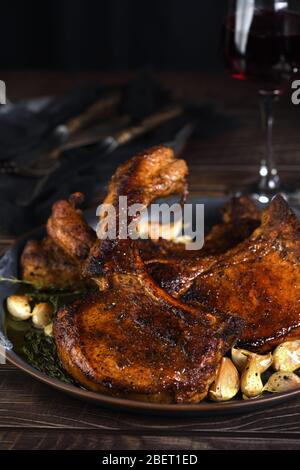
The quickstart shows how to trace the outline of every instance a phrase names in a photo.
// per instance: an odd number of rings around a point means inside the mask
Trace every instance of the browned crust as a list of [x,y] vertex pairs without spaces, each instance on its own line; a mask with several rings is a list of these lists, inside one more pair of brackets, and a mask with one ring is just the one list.
[[[167,147],[161,146],[157,146],[140,153],[118,167],[109,184],[108,190],[108,194],[103,203],[104,204],[111,204],[115,207],[117,216],[119,212],[119,196],[126,196],[128,208],[133,204],[140,204],[144,207],[146,207],[157,198],[161,198],[178,193],[184,199],[187,192],[187,187],[186,178],[188,173],[188,169],[185,161],[175,158],[173,150]],[[91,249],[89,256],[84,264],[83,272],[86,277],[98,278],[110,272],[114,272],[115,265],[117,270],[123,269],[127,270],[126,265],[126,258],[124,263],[118,253],[119,264],[117,263],[115,254],[119,247],[125,245],[119,241],[117,236],[117,240],[97,240]],[[132,220],[134,216],[128,216],[128,225]]]
[[41,241],[29,240],[25,246],[20,261],[22,275],[22,279],[33,283],[37,288],[46,290],[53,289],[75,289],[80,288],[86,285],[87,280],[81,276],[81,270],[77,264],[67,257],[61,249],[48,237]]
[[147,149],[127,161],[118,167],[109,184],[107,197],[105,198],[104,203],[108,203],[118,207],[118,199],[120,195],[128,197],[128,205],[139,203],[147,206],[158,197],[166,197],[173,194],[186,195],[187,188],[186,179],[188,173],[188,169],[185,161],[180,159],[176,159],[172,149],[164,146],[158,146]]
[[225,205],[222,211],[223,223],[233,223],[239,221],[243,219],[252,220],[256,220],[260,222],[261,218],[261,213],[256,204],[255,201],[248,196],[243,195],[238,197],[232,197]]
[[75,202],[83,200],[80,193],[76,193],[75,195],[72,195],[69,201],[61,200],[53,205],[51,215],[48,220],[47,225],[47,233],[58,247],[59,246],[68,257],[75,262],[80,263],[87,257],[92,246],[96,238],[95,232],[88,226],[84,219],[81,211],[75,207]]
[[175,402],[198,402],[206,396],[208,389],[214,378],[220,359],[237,338],[243,323],[234,317],[225,316],[214,311],[201,310],[190,307],[171,297],[165,292],[158,288],[143,269],[142,261],[136,258],[136,275],[124,274],[115,275],[112,288],[60,310],[54,325],[54,334],[60,357],[64,366],[81,384],[92,390],[120,396],[133,396],[152,401]]
[[260,224],[261,214],[252,200],[244,196],[237,198],[232,198],[226,205],[223,210],[223,222],[214,226],[205,238],[205,242],[203,248],[197,251],[187,251],[184,244],[180,243],[175,243],[163,240],[156,242],[150,240],[138,242],[141,254],[147,265],[150,274],[161,287],[175,297],[181,297],[190,287],[195,278],[208,269],[217,261],[219,257],[249,237]]
[[199,302],[211,307],[222,308],[222,311],[238,315],[246,321],[246,325],[240,337],[238,344],[242,347],[261,352],[270,350],[283,341],[300,336],[300,223],[281,196],[277,196],[263,215],[261,226],[255,231],[251,237],[225,254],[209,269],[200,275],[195,281],[191,289],[184,297],[185,301],[195,304]]

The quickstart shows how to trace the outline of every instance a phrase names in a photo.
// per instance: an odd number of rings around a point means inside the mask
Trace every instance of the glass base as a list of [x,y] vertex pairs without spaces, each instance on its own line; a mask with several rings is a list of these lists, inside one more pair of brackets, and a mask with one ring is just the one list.
[[300,193],[299,182],[292,182],[287,185],[281,184],[278,188],[274,189],[262,189],[258,181],[254,183],[247,184],[235,187],[230,190],[230,196],[237,196],[246,195],[257,201],[257,203],[263,207],[268,205],[275,195],[280,194],[282,195],[292,208],[299,212],[300,210]]

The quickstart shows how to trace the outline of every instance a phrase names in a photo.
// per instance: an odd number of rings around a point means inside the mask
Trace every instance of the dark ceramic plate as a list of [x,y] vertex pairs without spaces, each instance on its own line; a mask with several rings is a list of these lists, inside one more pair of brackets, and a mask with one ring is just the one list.
[[[156,404],[120,398],[112,397],[98,393],[91,392],[76,386],[67,384],[58,380],[51,378],[33,367],[27,363],[12,349],[6,353],[7,360],[24,372],[41,381],[63,392],[83,400],[94,403],[99,405],[116,409],[147,414],[167,415],[171,416],[184,415],[195,415],[212,414],[239,413],[271,406],[300,395],[300,389],[284,393],[263,396],[260,398],[246,401],[239,399],[235,399],[228,402],[220,403],[216,403],[205,401],[198,404]],[[6,252],[0,260],[0,275],[7,277],[18,276],[18,264],[19,256],[25,243],[29,238],[36,237],[40,237],[44,234],[44,229],[38,229],[19,240]],[[206,228],[219,221],[219,208],[224,204],[224,199],[220,198],[204,198],[198,201],[205,203],[205,221]],[[6,297],[11,294],[17,289],[12,284],[4,282],[0,282],[0,301],[2,306]],[[0,309],[0,328],[3,333],[4,330],[4,308]],[[92,227],[95,223],[95,217],[91,214],[87,213],[87,218]]]

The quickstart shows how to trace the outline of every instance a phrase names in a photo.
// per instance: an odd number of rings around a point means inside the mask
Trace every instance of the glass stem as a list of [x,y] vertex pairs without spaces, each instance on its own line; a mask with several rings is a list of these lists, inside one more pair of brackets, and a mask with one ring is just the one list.
[[275,100],[277,96],[274,92],[267,92],[261,91],[259,94],[260,98],[260,102],[266,141],[266,151],[265,158],[261,161],[260,170],[260,183],[259,185],[261,190],[267,193],[276,190],[280,185],[280,180],[278,174],[277,169],[274,163],[273,154],[273,105]]

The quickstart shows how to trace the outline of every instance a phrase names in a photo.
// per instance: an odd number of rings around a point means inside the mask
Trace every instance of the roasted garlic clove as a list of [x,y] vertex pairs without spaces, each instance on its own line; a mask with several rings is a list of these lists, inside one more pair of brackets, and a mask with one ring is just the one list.
[[44,333],[47,337],[48,336],[52,337],[53,335],[53,324],[52,322],[48,324],[44,327]]
[[232,360],[235,365],[240,373],[242,373],[248,361],[248,358],[255,357],[261,369],[261,373],[262,373],[269,368],[272,363],[272,354],[270,353],[266,355],[259,355],[250,351],[244,349],[232,348],[231,352]]
[[247,363],[248,357],[248,351],[236,348],[232,348],[231,353],[231,357],[234,364],[239,372],[242,373]]
[[264,387],[263,391],[266,391],[274,393],[291,391],[300,387],[300,379],[295,373],[291,372],[284,372],[280,371],[272,374],[267,382]]
[[273,361],[273,357],[271,352],[266,355],[259,355],[259,362],[261,369],[261,374],[264,372],[272,365]]
[[241,378],[241,388],[242,394],[248,397],[255,397],[259,395],[263,392],[263,383],[261,378],[261,374],[269,368],[272,363],[272,355],[261,356],[253,353],[250,353],[247,360],[247,363],[243,371]]
[[241,388],[242,394],[248,397],[253,397],[257,396],[261,394],[263,390],[263,384],[261,378],[259,365],[257,360],[254,356],[248,358],[246,366],[242,374],[241,379]]
[[53,310],[53,309],[50,303],[44,302],[43,303],[39,303],[34,306],[32,313],[32,321],[35,327],[39,328],[43,328],[50,323]]
[[218,370],[217,375],[215,380],[211,386],[209,392],[209,398],[214,401],[225,401],[229,400],[235,396],[239,390],[239,375],[237,370],[232,361],[228,357],[223,357]]
[[281,344],[274,350],[273,355],[273,366],[274,370],[279,371],[292,372],[299,368],[300,368],[300,340],[293,341],[288,341]]
[[143,217],[137,227],[137,231],[142,238],[148,238],[157,239],[161,238],[169,240],[173,240],[177,238],[182,232],[182,220],[178,220],[171,224],[163,224],[158,221],[149,221]]
[[7,308],[9,313],[17,320],[26,320],[30,318],[32,314],[31,312],[31,308],[28,297],[24,295],[12,295],[7,298]]

